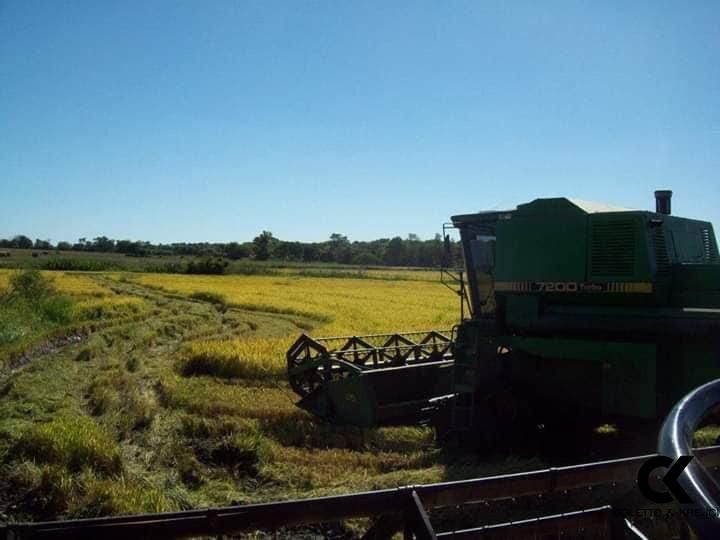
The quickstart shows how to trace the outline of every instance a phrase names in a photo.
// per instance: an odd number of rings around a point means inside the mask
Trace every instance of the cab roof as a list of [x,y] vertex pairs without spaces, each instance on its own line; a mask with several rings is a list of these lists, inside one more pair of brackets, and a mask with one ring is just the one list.
[[516,209],[495,211],[484,211],[476,213],[455,215],[451,217],[452,222],[457,225],[465,223],[483,223],[496,222],[501,219],[508,219],[522,207],[526,207],[531,205],[546,204],[550,202],[571,205],[588,214],[619,212],[636,211],[632,209],[596,202],[573,198],[557,197],[555,198],[539,198],[527,203],[520,205]]

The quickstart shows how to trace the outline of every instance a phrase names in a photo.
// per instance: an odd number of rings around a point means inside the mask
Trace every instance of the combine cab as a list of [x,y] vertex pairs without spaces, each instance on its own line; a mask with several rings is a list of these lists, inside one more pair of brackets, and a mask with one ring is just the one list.
[[453,331],[325,339],[302,336],[287,353],[290,382],[301,398],[300,406],[324,418],[359,425],[423,421],[441,409],[440,425],[485,441],[502,440],[502,425],[533,426],[567,413],[583,421],[617,418],[657,420],[665,416],[674,402],[691,389],[720,376],[720,259],[712,223],[670,215],[670,192],[656,192],[656,212],[631,210],[564,198],[539,199],[510,210],[453,216],[453,226],[460,231],[467,282],[460,278],[461,317]]

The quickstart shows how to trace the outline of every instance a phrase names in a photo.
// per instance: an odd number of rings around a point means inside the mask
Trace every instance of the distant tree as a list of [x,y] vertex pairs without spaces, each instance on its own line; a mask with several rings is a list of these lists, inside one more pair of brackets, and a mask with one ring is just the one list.
[[104,236],[100,236],[93,239],[91,249],[95,251],[106,252],[110,252],[115,250],[115,241]]
[[352,260],[352,264],[366,266],[378,266],[384,264],[381,258],[370,252],[365,251],[358,254],[354,256]]
[[406,258],[406,247],[402,237],[395,237],[390,240],[387,246],[384,259],[385,263],[391,266],[400,266],[406,263],[405,256]]
[[330,236],[330,241],[335,244],[341,244],[348,243],[348,238],[345,236],[339,233],[332,233]]
[[348,264],[352,258],[352,249],[347,237],[338,233],[333,233],[330,237],[330,250],[333,262]]
[[46,250],[51,249],[52,249],[52,245],[50,241],[46,240],[36,239],[34,243],[34,249]]
[[302,260],[305,262],[314,262],[319,260],[320,251],[317,244],[302,244]]
[[232,242],[224,245],[224,256],[232,260],[235,260],[250,257],[250,250],[243,245],[236,242]]
[[33,247],[33,243],[31,239],[24,235],[16,235],[12,241],[13,247],[23,249],[30,249]]
[[264,261],[269,259],[272,254],[273,242],[274,238],[270,231],[262,231],[262,233],[253,239],[253,253],[256,260]]
[[135,249],[133,241],[129,240],[117,240],[115,248],[117,252],[125,254],[132,253]]
[[90,244],[85,237],[82,237],[78,239],[77,243],[74,244],[73,247],[74,250],[80,250],[80,251],[89,249]]
[[[206,242],[192,243],[153,244],[149,242],[128,240],[114,240],[104,236],[99,236],[90,241],[82,237],[73,246],[66,242],[58,242],[58,251],[74,250],[118,252],[129,256],[166,255],[192,256],[205,259],[210,258],[240,259],[251,256],[258,260],[271,259],[293,261],[350,263],[364,265],[380,265],[436,267],[443,263],[445,250],[442,236],[437,234],[433,240],[421,240],[417,234],[408,233],[406,237],[382,238],[370,241],[350,241],[342,233],[332,233],[327,241],[310,243],[285,241],[275,238],[270,231],[263,231],[250,242],[210,243]],[[0,240],[0,248],[24,247],[32,249],[33,243],[28,237],[21,235],[9,240]],[[462,264],[461,243],[450,242],[451,254],[446,264]],[[44,251],[51,248],[51,241],[38,239],[34,243],[35,249]],[[198,264],[192,271],[199,271]],[[208,266],[219,268],[217,264]]]
[[272,256],[276,259],[294,261],[299,261],[303,260],[303,244],[299,242],[294,242],[275,240],[273,246]]

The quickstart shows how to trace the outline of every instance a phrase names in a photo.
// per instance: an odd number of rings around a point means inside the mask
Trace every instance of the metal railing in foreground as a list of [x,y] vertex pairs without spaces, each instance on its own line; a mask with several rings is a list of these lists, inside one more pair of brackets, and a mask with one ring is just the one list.
[[[586,538],[612,537],[618,515],[607,504],[513,522],[442,532],[435,532],[428,517],[429,510],[538,495],[556,494],[571,490],[590,490],[603,485],[635,482],[640,468],[653,454],[620,459],[467,480],[404,487],[355,494],[170,513],[33,523],[12,523],[0,528],[0,539],[71,538],[102,538],[106,540],[121,538],[169,538],[232,534],[256,530],[267,530],[359,518],[378,518],[368,532],[367,537],[383,538],[402,530],[407,538],[526,538],[546,534],[575,533],[579,530],[586,531]],[[707,469],[720,467],[720,445],[696,450],[695,455],[702,459]]]

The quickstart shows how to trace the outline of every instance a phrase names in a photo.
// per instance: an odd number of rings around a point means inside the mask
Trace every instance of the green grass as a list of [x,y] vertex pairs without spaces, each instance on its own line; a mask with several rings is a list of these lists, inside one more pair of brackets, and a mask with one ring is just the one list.
[[31,427],[22,435],[12,451],[13,455],[40,463],[59,466],[71,471],[80,471],[85,468],[90,468],[96,472],[106,475],[116,475],[122,472],[123,464],[119,449],[110,434],[90,419],[82,416],[60,417],[50,422]]
[[40,463],[30,460],[23,460],[6,469],[5,480],[9,485],[20,509],[19,517],[28,518],[52,519],[59,515],[80,518],[174,511],[187,508],[188,504],[182,490],[169,490],[136,477],[132,477],[124,474],[114,477],[99,476],[89,468],[74,474],[61,466]]
[[94,377],[88,388],[86,396],[88,408],[93,415],[102,416],[105,423],[113,428],[116,433],[125,435],[132,431],[149,427],[158,411],[158,405],[153,391],[144,387],[143,382],[137,374],[119,366],[103,372]]
[[27,270],[14,273],[10,276],[8,287],[0,290],[0,369],[4,363],[4,359],[11,352],[47,333],[67,325],[75,319],[75,302],[69,297],[61,294],[56,290],[51,281],[35,270]]

